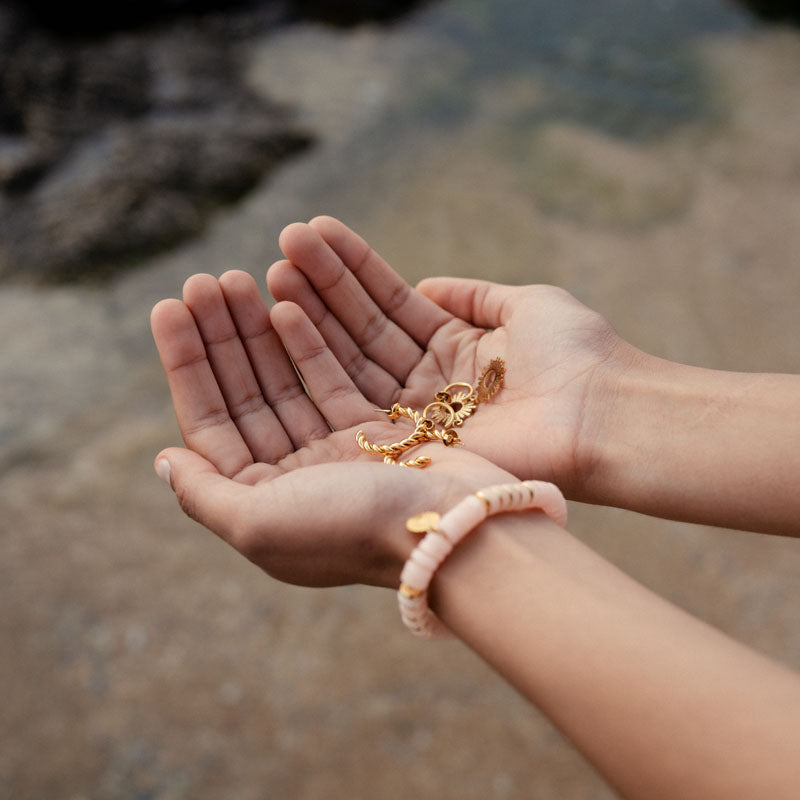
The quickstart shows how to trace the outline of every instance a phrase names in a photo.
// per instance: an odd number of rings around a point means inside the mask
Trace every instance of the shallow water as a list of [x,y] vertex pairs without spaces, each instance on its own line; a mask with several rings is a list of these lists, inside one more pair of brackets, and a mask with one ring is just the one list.
[[[545,281],[561,284],[606,315],[634,344],[670,358],[725,369],[799,371],[800,289],[800,37],[794,29],[760,25],[736,5],[709,1],[563,2],[465,0],[433,4],[394,28],[366,26],[344,33],[306,24],[258,42],[243,57],[251,86],[297,105],[301,119],[322,134],[318,145],[216,219],[203,236],[101,289],[4,287],[0,293],[0,449],[3,558],[0,562],[0,623],[7,644],[0,659],[0,794],[16,797],[317,797],[603,798],[613,796],[553,729],[459,647],[421,648],[399,629],[391,599],[361,588],[314,593],[274,584],[181,516],[170,495],[152,475],[151,456],[178,437],[147,327],[148,308],[162,296],[175,296],[190,273],[242,267],[262,280],[282,225],[320,213],[337,214],[361,232],[412,281],[433,273],[469,275],[513,283]],[[795,598],[800,558],[795,542],[651,520],[616,510],[573,507],[571,529],[654,589],[757,648],[800,668],[800,625]]]
[[[480,100],[476,93],[486,82],[524,78],[542,85],[546,93],[539,104],[519,104],[513,118],[527,125],[554,119],[574,121],[617,136],[640,137],[663,135],[680,123],[708,114],[705,86],[690,62],[688,49],[699,36],[746,29],[753,24],[749,16],[728,3],[687,0],[651,3],[618,0],[600,5],[580,0],[558,3],[503,0],[495,3],[465,2],[440,6],[419,19],[418,27],[436,38],[443,52],[458,50],[464,57],[439,86],[421,90],[408,111],[412,124],[437,122],[457,127],[480,113]],[[409,78],[413,82],[420,74],[411,67]]]

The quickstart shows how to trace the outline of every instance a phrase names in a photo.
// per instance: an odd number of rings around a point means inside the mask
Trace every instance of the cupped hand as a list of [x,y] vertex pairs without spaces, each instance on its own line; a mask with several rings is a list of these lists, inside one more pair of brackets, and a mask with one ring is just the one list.
[[317,217],[308,224],[295,223],[284,229],[279,242],[286,259],[273,264],[267,275],[269,292],[278,300],[294,302],[304,310],[362,395],[374,404],[386,408],[394,402],[423,408],[440,388],[453,381],[476,382],[484,366],[497,356],[504,358],[507,370],[503,388],[488,404],[481,404],[458,432],[466,447],[522,479],[534,478],[556,482],[568,496],[578,499],[593,467],[593,442],[602,423],[604,405],[612,399],[616,377],[637,354],[619,337],[603,317],[584,306],[565,291],[551,286],[510,287],[485,281],[453,278],[428,278],[413,289],[359,236],[333,217]]
[[468,451],[432,442],[412,452],[428,454],[433,462],[425,471],[384,464],[381,458],[364,453],[356,446],[355,431],[362,427],[372,441],[390,442],[403,438],[412,428],[406,420],[393,424],[381,417],[347,374],[301,309],[291,302],[281,302],[268,312],[251,275],[231,270],[218,280],[209,275],[194,275],[184,285],[183,300],[161,300],[151,314],[152,330],[170,388],[178,422],[186,448],[167,448],[156,457],[156,470],[172,484],[184,512],[216,533],[274,577],[292,583],[313,586],[362,583],[397,587],[402,566],[416,541],[404,528],[405,519],[421,510],[445,510],[464,496],[486,485],[513,480],[513,476]]

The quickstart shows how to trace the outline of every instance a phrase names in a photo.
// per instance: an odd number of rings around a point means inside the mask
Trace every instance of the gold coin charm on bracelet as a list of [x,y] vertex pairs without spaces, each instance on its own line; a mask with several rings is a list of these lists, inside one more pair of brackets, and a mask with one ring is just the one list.
[[431,511],[426,511],[417,514],[409,518],[406,522],[406,527],[408,531],[417,534],[424,534],[435,529],[439,525],[440,516],[437,512]]

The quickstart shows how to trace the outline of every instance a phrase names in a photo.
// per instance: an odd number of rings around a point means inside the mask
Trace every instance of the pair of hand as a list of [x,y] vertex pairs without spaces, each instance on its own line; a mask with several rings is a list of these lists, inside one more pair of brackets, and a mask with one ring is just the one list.
[[[490,484],[529,478],[554,481],[570,497],[578,497],[591,469],[594,415],[589,413],[613,382],[606,377],[625,357],[625,346],[604,319],[561,290],[547,286],[509,287],[482,281],[445,278],[426,279],[414,290],[354,232],[331,217],[288,226],[279,241],[286,259],[271,265],[266,282],[277,303],[268,311],[252,277],[242,271],[192,276],[183,287],[183,300],[163,300],[152,309],[151,324],[186,448],[168,448],[156,457],[156,470],[172,484],[183,510],[279,580],[311,586],[362,583],[396,587],[401,566],[415,544],[404,528],[404,519],[422,510],[444,511],[468,493]],[[407,420],[394,425],[374,410],[396,403],[422,409],[443,386],[454,381],[476,382],[482,368],[498,355],[507,362],[504,388],[459,428],[463,448],[428,444],[414,451],[432,457],[432,465],[422,470],[387,465],[356,447],[355,432],[361,427],[371,441],[390,442],[403,438],[410,429]]]

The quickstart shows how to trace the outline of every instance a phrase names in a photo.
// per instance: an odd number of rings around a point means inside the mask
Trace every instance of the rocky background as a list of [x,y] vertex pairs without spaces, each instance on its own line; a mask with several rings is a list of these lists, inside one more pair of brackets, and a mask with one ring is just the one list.
[[[337,214],[369,238],[412,282],[434,273],[560,284],[606,315],[630,341],[664,357],[714,368],[800,372],[800,268],[800,33],[779,15],[764,23],[740,3],[720,1],[446,0],[388,19],[388,4],[347,4],[348,19],[321,21],[335,4],[227,4],[223,15],[208,4],[189,14],[187,4],[119,4],[93,17],[78,6],[0,5],[0,184],[0,798],[96,800],[417,798],[603,800],[614,796],[554,728],[457,643],[423,646],[402,630],[391,595],[362,587],[311,592],[275,583],[186,518],[151,469],[154,454],[180,439],[148,329],[148,310],[196,271],[248,270],[262,283],[282,225],[320,213]],[[798,541],[680,524],[573,504],[570,530],[640,580],[691,612],[788,665],[800,669],[799,554]]]
[[0,5],[0,278],[11,276],[36,281],[71,281],[105,277],[141,258],[200,232],[212,211],[241,197],[283,159],[308,147],[313,134],[293,124],[291,110],[255,93],[241,80],[242,52],[248,42],[301,19],[321,19],[346,24],[392,17],[414,3],[369,1],[334,5],[310,2],[225,3],[177,1],[78,6],[37,2]]

